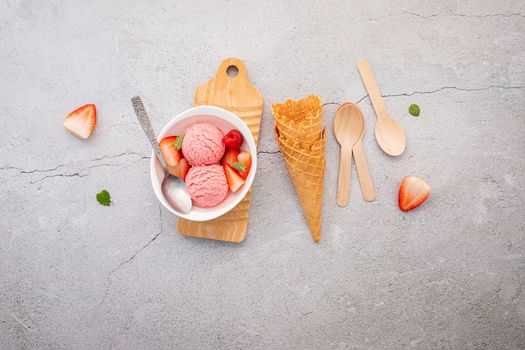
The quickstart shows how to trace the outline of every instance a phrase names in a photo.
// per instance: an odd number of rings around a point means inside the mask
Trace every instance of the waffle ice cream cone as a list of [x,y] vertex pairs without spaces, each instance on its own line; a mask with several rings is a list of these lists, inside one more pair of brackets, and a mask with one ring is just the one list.
[[305,217],[315,242],[319,242],[320,238],[322,215],[322,202],[324,185],[325,159],[324,155],[326,138],[325,130],[322,126],[322,107],[320,98],[316,96],[310,96],[302,100],[296,101],[289,100],[282,104],[273,104],[272,113],[276,122],[275,129],[276,138],[287,165],[288,170]]

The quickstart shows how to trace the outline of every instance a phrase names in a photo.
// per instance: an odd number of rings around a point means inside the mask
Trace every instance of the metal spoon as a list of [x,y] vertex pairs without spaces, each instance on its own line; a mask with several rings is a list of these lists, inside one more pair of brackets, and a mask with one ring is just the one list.
[[348,205],[349,197],[351,171],[352,155],[352,149],[361,136],[362,131],[364,128],[364,119],[355,117],[355,110],[352,103],[343,103],[336,112],[334,123],[334,130],[336,138],[341,146],[341,152],[339,174],[337,195],[336,196],[336,202],[338,205],[343,207]]
[[192,208],[192,202],[186,186],[183,180],[168,173],[166,164],[158,146],[157,140],[150,121],[140,97],[136,96],[131,99],[132,105],[139,122],[141,125],[160,163],[165,175],[161,186],[163,195],[168,203],[177,211],[183,214],[187,214]]
[[376,141],[384,152],[391,156],[397,156],[403,153],[406,145],[405,134],[403,129],[396,120],[393,119],[388,113],[384,104],[370,65],[367,60],[362,60],[357,63],[357,65],[361,76],[367,90],[377,116],[377,120],[375,128]]

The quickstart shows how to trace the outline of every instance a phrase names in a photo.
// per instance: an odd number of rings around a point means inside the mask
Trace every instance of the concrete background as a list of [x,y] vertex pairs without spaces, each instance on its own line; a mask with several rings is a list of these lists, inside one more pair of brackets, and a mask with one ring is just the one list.
[[[281,1],[176,1],[28,1],[0,0],[0,349],[525,349],[525,217],[525,3],[521,1],[331,1],[303,2]],[[142,96],[158,131],[170,118],[191,105],[195,86],[213,76],[221,59],[232,56],[245,59],[251,79],[265,97],[258,170],[248,236],[241,245],[181,237],[175,230],[176,218],[159,206],[148,181],[149,146],[133,115],[129,100],[134,93]],[[325,105],[324,118],[328,131],[323,230],[320,245],[313,245],[272,131],[271,103],[318,93],[325,102],[358,101],[368,122],[364,145],[378,197],[374,203],[363,202],[354,172],[349,208],[337,208],[335,198],[339,151],[331,127],[336,105]],[[402,157],[391,158],[382,153],[374,140],[373,127],[376,119],[354,63],[361,58],[370,59],[388,108],[406,130],[408,145]],[[402,214],[395,201],[401,178],[411,173],[427,179],[434,192],[420,209]],[[88,102],[98,105],[97,128],[89,141],[77,140],[61,127],[62,120],[71,110]],[[113,206],[101,207],[94,196],[103,187],[111,191]],[[421,118],[411,117],[406,111],[411,102],[421,105]]]

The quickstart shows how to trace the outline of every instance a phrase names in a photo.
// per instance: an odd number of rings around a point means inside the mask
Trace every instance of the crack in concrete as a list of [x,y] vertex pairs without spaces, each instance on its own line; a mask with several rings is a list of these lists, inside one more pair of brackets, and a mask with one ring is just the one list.
[[57,165],[56,167],[47,169],[41,169],[25,170],[19,167],[7,166],[0,168],[0,170],[17,170],[18,172],[17,176],[21,174],[30,174],[42,172],[47,172],[54,171],[60,168],[65,166],[65,164],[60,164],[62,165]]
[[31,181],[28,183],[33,184],[40,184],[37,190],[40,190],[42,181],[49,178],[60,177],[85,177],[89,175],[88,173],[80,173],[83,171],[89,170],[95,168],[106,166],[114,167],[121,166],[117,171],[125,169],[131,165],[129,164],[134,164],[141,160],[146,159],[150,160],[150,157],[143,156],[137,160],[131,163],[119,164],[108,163],[92,165],[81,169],[80,171],[72,173],[61,173],[49,175],[43,177],[37,180]]
[[[134,152],[125,152],[115,155],[109,155],[91,159],[75,161],[57,165],[55,167],[44,169],[34,169],[28,170],[18,167],[10,166],[8,165],[0,168],[0,170],[15,170],[19,173],[12,177],[15,177],[19,175],[22,174],[44,173],[54,171],[60,168],[68,166],[76,163],[95,162],[104,160],[117,158],[125,156],[136,155],[140,156],[143,158],[147,157],[140,153]],[[96,167],[99,165],[93,165],[83,169],[88,169],[92,167]]]
[[118,271],[124,266],[132,262],[135,258],[137,256],[143,251],[151,245],[163,232],[162,211],[160,201],[158,205],[159,211],[159,230],[147,243],[137,250],[127,259],[123,261],[116,267],[111,270],[106,276],[106,287],[103,298],[99,304],[98,303],[97,309],[104,303],[108,295],[111,288],[112,282],[112,275]]
[[123,165],[117,169],[115,170],[118,172],[122,171],[128,168],[132,165],[137,163],[140,161],[145,160],[149,160],[152,158],[149,156],[142,156],[135,161],[129,162]]
[[368,97],[368,94],[364,96],[355,102],[355,104],[357,104],[361,102]]
[[88,173],[81,173],[84,171],[89,170],[95,168],[107,166],[120,166],[123,164],[102,163],[104,164],[97,164],[93,165],[83,168],[76,172],[72,173],[61,173],[49,175],[47,175],[39,179],[34,181],[30,181],[31,184],[41,183],[44,180],[49,178],[60,177],[85,177],[89,175]]
[[39,183],[48,178],[59,177],[84,177],[88,175],[86,174],[80,174],[79,172],[75,172],[70,174],[62,173],[50,175],[45,176],[38,180],[34,181],[30,181],[31,184],[34,184]]
[[341,105],[341,103],[335,102],[325,102],[327,103],[323,103],[322,106],[323,107],[327,106],[328,105]]
[[411,96],[417,94],[431,94],[445,90],[452,90],[472,92],[477,91],[482,91],[489,90],[494,88],[507,89],[520,89],[525,88],[525,85],[512,86],[508,86],[490,85],[490,86],[479,88],[464,88],[453,86],[447,86],[439,88],[434,90],[426,91],[415,91],[408,93],[404,93],[385,95],[381,96],[386,97]]
[[407,12],[399,14],[401,15],[405,14],[419,17],[425,19],[437,17],[455,17],[476,18],[501,17],[514,17],[516,16],[521,17],[525,17],[525,15],[524,15],[520,13],[502,14],[496,14],[476,15],[472,15],[456,13],[450,14],[435,14],[426,16],[418,13],[412,12]]
[[141,153],[135,152],[124,152],[116,155],[104,156],[103,156],[99,158],[95,158],[90,160],[87,160],[91,162],[104,160],[109,159],[118,158],[124,156],[132,155],[145,156]]
[[383,15],[383,16],[368,19],[368,21],[377,21],[385,18],[403,16],[407,15],[412,16],[418,17],[423,19],[427,19],[439,17],[452,17],[475,18],[480,18],[499,17],[503,17],[507,18],[512,17],[520,17],[525,18],[525,15],[520,13],[501,14],[497,13],[497,14],[474,15],[462,14],[458,13],[444,14],[440,14],[424,15],[414,12],[402,12],[400,13]]
[[271,154],[269,155],[278,154],[282,152],[280,150],[272,151],[262,151],[262,150],[257,152],[257,155],[262,154]]
[[[380,95],[384,98],[387,98],[403,96],[411,96],[419,94],[431,94],[445,90],[450,90],[465,91],[470,92],[483,91],[495,88],[504,89],[521,89],[525,88],[525,85],[510,86],[492,85],[487,86],[479,88],[464,88],[453,86],[446,86],[438,88],[433,90],[425,91],[413,91],[408,93],[388,94],[384,94]],[[357,104],[361,102],[369,97],[368,93],[353,103]],[[327,105],[341,105],[341,103],[330,101],[332,102],[327,102],[322,105],[323,107]]]
[[[150,159],[150,156],[145,156],[140,153],[132,152],[125,152],[115,155],[109,155],[96,158],[65,163],[57,165],[54,168],[26,170],[18,167],[6,166],[0,169],[0,170],[15,170],[19,172],[11,177],[11,179],[19,176],[23,174],[33,174],[42,173],[46,174],[65,167],[71,166],[77,163],[89,163],[118,158],[125,156],[140,156],[137,161],[127,162],[125,164],[117,163],[110,163],[92,164],[79,169],[73,169],[69,172],[65,171],[58,173],[47,175],[37,180],[31,180],[29,184],[38,184],[47,179],[57,177],[85,177],[89,175],[89,170],[96,168],[108,166],[111,167],[121,167],[121,169],[125,169],[130,165],[144,159]],[[38,189],[42,188],[40,184]]]
[[[490,85],[490,86],[478,88],[464,88],[453,86],[447,86],[432,90],[426,91],[413,91],[408,93],[388,94],[384,94],[380,95],[384,98],[387,98],[405,96],[411,96],[421,94],[431,94],[445,90],[451,90],[472,92],[483,91],[489,90],[494,88],[505,89],[521,89],[525,88],[525,85],[511,86]],[[356,101],[355,104],[357,104],[370,96],[368,94]]]

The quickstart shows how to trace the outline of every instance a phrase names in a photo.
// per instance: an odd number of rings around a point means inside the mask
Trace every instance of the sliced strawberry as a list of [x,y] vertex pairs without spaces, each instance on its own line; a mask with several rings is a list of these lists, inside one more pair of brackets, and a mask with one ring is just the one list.
[[247,178],[251,167],[252,161],[251,154],[247,151],[243,151],[238,154],[237,159],[237,163],[239,163],[243,165],[240,167],[233,166],[237,171],[238,169],[239,174],[243,179]]
[[226,147],[234,149],[239,149],[241,146],[243,142],[243,137],[239,130],[235,129],[231,129],[223,138],[223,141]]
[[181,150],[177,149],[176,142],[177,136],[170,136],[162,139],[159,143],[159,147],[162,154],[166,163],[170,167],[175,167],[183,157]]
[[96,124],[96,108],[94,104],[87,104],[72,112],[66,117],[63,123],[65,128],[76,136],[85,139],[89,138],[93,131]]
[[235,192],[244,185],[245,181],[229,164],[225,163],[224,165],[224,169],[229,188],[232,192]]
[[404,211],[409,211],[419,206],[426,200],[429,195],[431,191],[430,186],[426,182],[419,178],[414,176],[409,176],[404,178],[401,184],[398,197],[399,208]]
[[238,159],[239,149],[236,149],[226,148],[226,150],[221,162],[223,163],[221,164],[227,164],[232,165],[233,163],[238,161]]
[[187,174],[191,167],[191,166],[188,161],[184,158],[182,158],[175,167],[168,167],[170,174],[180,177],[184,181]]

